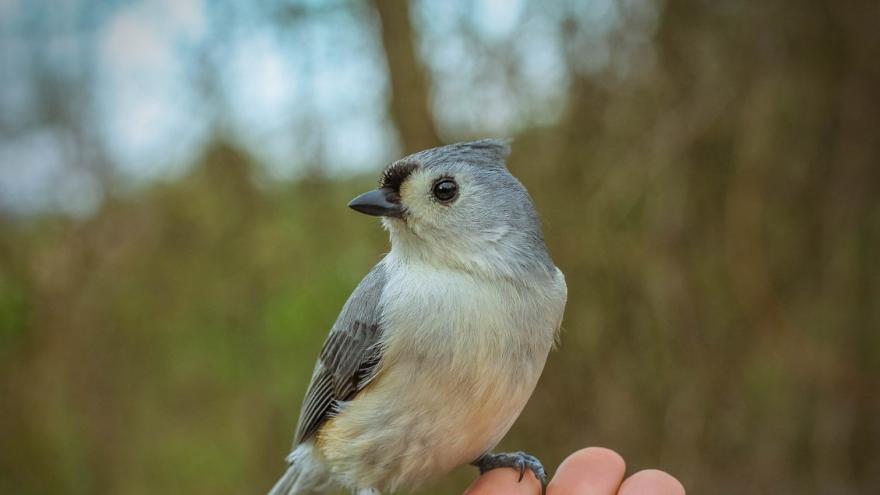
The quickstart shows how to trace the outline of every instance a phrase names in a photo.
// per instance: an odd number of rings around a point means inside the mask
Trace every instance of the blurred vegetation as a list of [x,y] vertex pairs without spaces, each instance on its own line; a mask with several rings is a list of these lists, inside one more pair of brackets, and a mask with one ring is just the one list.
[[[604,445],[622,452],[632,470],[658,466],[679,476],[691,493],[880,493],[880,267],[875,258],[880,247],[880,8],[876,2],[729,2],[670,0],[658,3],[645,70],[580,71],[584,30],[570,1],[571,15],[556,16],[570,71],[560,118],[544,126],[521,122],[509,166],[535,197],[551,252],[567,278],[570,294],[560,349],[552,354],[537,392],[501,447],[527,450],[554,467],[571,451],[587,445]],[[340,180],[315,171],[296,182],[261,182],[257,161],[218,130],[186,176],[106,199],[97,213],[82,220],[48,214],[29,218],[0,218],[0,493],[261,493],[282,473],[301,398],[322,340],[350,291],[387,248],[387,239],[377,223],[347,210],[345,201],[374,184],[372,175]],[[379,1],[355,11],[378,18],[392,89],[388,110],[405,153],[443,141],[483,137],[478,128],[456,133],[437,126],[432,115],[432,73],[423,67],[413,40],[418,34],[400,3]],[[459,493],[476,474],[464,467],[423,493]],[[490,60],[505,44],[469,40],[475,60]],[[611,36],[612,62],[623,58],[629,26]]]

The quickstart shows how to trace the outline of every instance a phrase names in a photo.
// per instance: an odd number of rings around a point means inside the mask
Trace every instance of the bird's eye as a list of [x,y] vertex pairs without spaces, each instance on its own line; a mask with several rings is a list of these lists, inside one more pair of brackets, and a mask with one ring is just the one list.
[[458,186],[454,180],[446,178],[435,183],[433,190],[434,197],[441,202],[447,203],[455,199],[458,193]]

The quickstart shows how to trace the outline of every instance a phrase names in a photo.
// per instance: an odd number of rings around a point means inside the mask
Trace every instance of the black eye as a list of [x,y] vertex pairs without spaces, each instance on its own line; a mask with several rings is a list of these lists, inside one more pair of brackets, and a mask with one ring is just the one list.
[[442,202],[449,202],[456,198],[458,193],[458,186],[454,180],[446,178],[439,181],[433,186],[433,194],[436,199]]

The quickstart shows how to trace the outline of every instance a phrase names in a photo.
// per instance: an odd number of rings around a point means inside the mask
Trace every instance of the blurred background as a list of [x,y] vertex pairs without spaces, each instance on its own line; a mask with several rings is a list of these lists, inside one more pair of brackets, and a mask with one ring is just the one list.
[[[348,199],[374,185],[381,168],[404,153],[459,140],[496,136],[515,138],[510,167],[534,195],[554,259],[566,274],[570,292],[562,338],[529,405],[501,447],[530,451],[553,468],[571,451],[590,444],[616,448],[628,461],[630,471],[659,466],[673,473],[694,493],[880,493],[880,4],[875,1],[747,2],[703,0],[467,1],[0,0],[0,493],[19,494],[263,494],[282,472],[305,387],[322,340],[352,288],[389,247],[377,222],[346,209]],[[463,467],[421,493],[460,493],[477,473]]]

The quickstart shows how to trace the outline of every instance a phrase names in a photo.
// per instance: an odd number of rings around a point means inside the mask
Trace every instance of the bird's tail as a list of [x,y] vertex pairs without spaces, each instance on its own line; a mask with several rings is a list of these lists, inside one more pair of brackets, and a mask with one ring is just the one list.
[[324,465],[315,454],[312,442],[306,442],[298,446],[286,458],[288,465],[287,470],[270,491],[268,495],[297,495],[323,492],[329,488],[330,478]]

